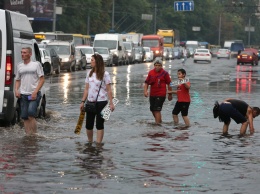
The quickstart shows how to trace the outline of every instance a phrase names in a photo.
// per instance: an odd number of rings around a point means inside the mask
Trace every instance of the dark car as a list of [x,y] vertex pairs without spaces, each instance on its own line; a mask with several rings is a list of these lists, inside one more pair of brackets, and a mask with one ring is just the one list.
[[244,50],[246,51],[241,51],[241,53],[237,55],[237,65],[242,64],[242,65],[245,64],[250,63],[252,65],[258,65],[258,57],[257,53],[253,52],[255,51],[249,50]]
[[49,54],[51,61],[51,65],[52,71],[50,68],[50,72],[53,71],[55,71],[56,74],[59,74],[60,72],[61,64],[61,60],[59,56],[56,51],[52,48],[47,48],[47,47],[45,48],[46,50]]

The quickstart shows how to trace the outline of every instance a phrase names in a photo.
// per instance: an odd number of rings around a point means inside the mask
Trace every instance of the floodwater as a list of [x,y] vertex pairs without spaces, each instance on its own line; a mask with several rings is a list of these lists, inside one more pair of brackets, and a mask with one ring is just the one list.
[[[94,145],[86,145],[87,140],[84,125],[80,135],[75,135],[74,130],[79,114],[79,108],[84,87],[85,72],[62,73],[58,76],[46,77],[47,109],[47,119],[38,119],[38,134],[34,136],[26,136],[21,123],[11,127],[0,127],[0,193],[6,194],[29,193],[168,193],[215,193],[220,194],[259,193],[260,165],[260,118],[255,118],[255,135],[239,138],[239,132],[240,126],[232,122],[229,131],[229,136],[224,137],[221,133],[223,124],[213,118],[212,109],[215,100],[221,101],[230,97],[244,100],[253,106],[260,106],[259,101],[260,87],[258,66],[237,66],[235,60],[220,60],[214,59],[211,64],[203,63],[194,64],[189,58],[185,67],[192,85],[190,90],[192,101],[189,112],[189,117],[192,125],[187,131],[174,128],[171,114],[176,98],[171,101],[166,100],[162,112],[164,122],[161,126],[155,125],[149,109],[149,100],[143,96],[142,84],[148,71],[154,66],[150,63],[106,68],[111,73],[113,95],[120,100],[109,121],[105,123],[104,145],[100,147]],[[177,69],[181,68],[180,60],[165,62],[164,68],[171,73],[172,79],[176,79]]]

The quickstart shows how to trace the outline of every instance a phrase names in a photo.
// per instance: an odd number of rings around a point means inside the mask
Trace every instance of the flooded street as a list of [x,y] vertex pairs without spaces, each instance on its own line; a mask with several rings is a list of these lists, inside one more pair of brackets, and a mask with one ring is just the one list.
[[[79,114],[79,109],[83,91],[84,92],[86,71],[80,71],[71,73],[63,72],[58,76],[47,77],[45,82],[47,105],[47,116],[46,120],[38,119],[38,134],[34,137],[25,136],[21,123],[11,127],[0,127],[0,193],[6,194],[29,193],[169,193],[215,193],[219,194],[240,193],[258,193],[260,188],[259,182],[260,178],[260,148],[260,116],[254,120],[255,132],[254,136],[238,138],[240,126],[232,120],[229,131],[230,135],[226,137],[222,136],[222,123],[213,118],[212,108],[216,99],[220,102],[226,98],[235,98],[243,100],[252,106],[260,106],[260,83],[259,79],[260,67],[246,65],[237,67],[235,59],[227,60],[214,58],[211,64],[205,63],[194,63],[191,57],[183,67],[179,60],[164,62],[164,69],[170,73],[172,80],[176,79],[177,69],[184,67],[191,83],[190,95],[192,100],[189,111],[189,116],[192,126],[187,130],[179,130],[174,128],[171,112],[176,101],[176,95],[171,102],[166,100],[163,107],[163,124],[159,126],[154,124],[154,120],[149,109],[149,99],[143,96],[143,83],[149,70],[153,68],[153,64],[149,63],[115,67],[107,67],[111,77],[113,96],[119,99],[118,105],[105,125],[104,145],[100,148],[95,145],[86,145],[87,139],[84,124],[80,135],[75,135],[74,130]],[[179,122],[183,123],[182,117]]]

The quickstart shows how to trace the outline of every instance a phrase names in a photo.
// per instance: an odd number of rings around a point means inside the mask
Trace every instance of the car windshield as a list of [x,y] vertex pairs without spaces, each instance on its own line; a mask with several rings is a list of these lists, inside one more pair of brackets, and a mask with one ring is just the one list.
[[136,48],[135,51],[135,53],[137,53],[141,52],[140,49]]
[[173,48],[174,53],[175,52],[179,52],[179,49],[177,48]]
[[107,49],[100,48],[96,48],[94,49],[95,51],[96,52],[100,54],[108,54],[109,53]]
[[148,48],[144,48],[145,51],[148,52],[151,50]]
[[157,40],[144,40],[142,41],[143,45],[141,46],[152,47],[158,47],[159,45],[159,41]]
[[229,50],[225,49],[219,49],[219,52],[227,52]]
[[207,53],[208,53],[208,50],[203,50],[197,49],[196,52]]
[[80,48],[84,54],[94,54],[94,52],[92,48]]
[[126,50],[131,50],[131,44],[127,43],[124,43],[124,48],[125,46]]
[[70,49],[68,45],[47,45],[47,47],[45,48],[49,49],[53,48],[57,53],[57,54],[64,55],[70,55]]
[[115,40],[95,40],[94,45],[94,47],[105,47],[110,49],[111,50],[117,49],[117,41]]
[[242,50],[241,55],[253,55],[253,52],[247,51],[243,51]]

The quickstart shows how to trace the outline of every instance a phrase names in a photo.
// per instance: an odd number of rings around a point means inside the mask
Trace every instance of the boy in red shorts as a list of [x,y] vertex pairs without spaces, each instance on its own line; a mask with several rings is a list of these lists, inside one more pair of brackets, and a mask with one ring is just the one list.
[[[188,111],[191,100],[189,92],[190,86],[190,82],[186,82],[177,86],[177,90],[175,91],[168,91],[168,93],[172,93],[177,94],[177,101],[174,108],[172,112],[173,117],[174,125],[178,125],[179,124],[179,120],[178,115],[181,111],[181,114],[186,126],[188,127],[190,126],[190,122],[188,116]],[[177,75],[179,80],[181,80],[185,79],[186,73],[187,72],[183,69],[179,69]]]

